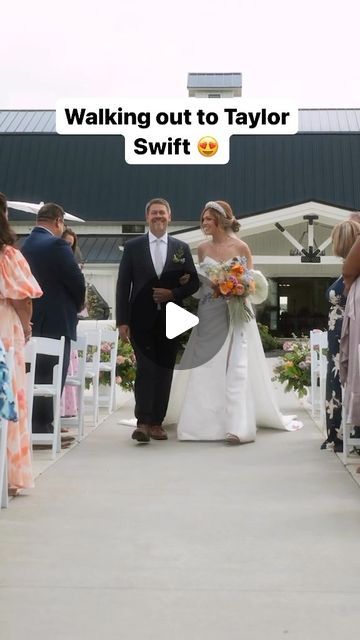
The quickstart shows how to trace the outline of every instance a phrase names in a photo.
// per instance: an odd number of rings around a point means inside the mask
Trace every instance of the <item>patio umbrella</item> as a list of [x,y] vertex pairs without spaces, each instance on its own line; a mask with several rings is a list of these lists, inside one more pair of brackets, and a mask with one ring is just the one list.
[[[8,201],[7,204],[8,208],[9,208],[30,213],[37,215],[39,209],[43,206],[44,202],[40,202],[39,204],[33,203],[22,202],[14,201]],[[68,220],[79,222],[86,222],[80,218],[69,213],[65,212],[64,217],[67,221]]]

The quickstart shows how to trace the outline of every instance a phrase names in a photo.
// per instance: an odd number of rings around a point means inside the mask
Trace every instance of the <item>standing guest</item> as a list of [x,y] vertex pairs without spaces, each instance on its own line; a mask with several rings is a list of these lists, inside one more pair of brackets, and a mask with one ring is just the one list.
[[[33,335],[57,339],[65,336],[64,358],[62,376],[62,390],[64,386],[70,359],[70,341],[76,339],[77,314],[83,307],[85,295],[85,284],[84,277],[67,242],[61,237],[64,230],[64,212],[61,206],[53,203],[45,203],[38,212],[36,226],[23,244],[22,251],[28,261],[32,271],[43,290],[44,294],[42,298],[34,302],[33,317]],[[34,433],[51,433],[53,429],[53,411],[51,398],[34,398],[34,405],[32,427]],[[50,356],[38,356],[35,382],[42,383],[49,383],[52,379],[52,370],[57,360]],[[66,441],[73,440],[69,435],[62,438],[65,447]]]
[[359,360],[360,326],[360,228],[357,236],[344,262],[343,269],[343,276],[345,284],[345,292],[348,293],[347,298],[343,322],[340,345],[340,376],[341,382],[345,389],[343,402],[345,415],[344,416],[345,423],[353,426],[358,425],[355,429],[355,437],[360,437],[360,383]]
[[[65,385],[61,398],[60,413],[61,417],[76,417],[78,412],[77,403],[77,391],[75,387]],[[78,246],[78,241],[76,233],[69,227],[66,227],[61,237],[68,243],[71,248],[75,258],[79,264],[81,262],[81,255]],[[67,373],[67,375],[72,376],[78,372],[78,355],[76,350],[71,351],[69,366]],[[68,429],[62,428],[62,432],[68,432]]]
[[[120,265],[117,285],[116,322],[122,340],[131,342],[135,352],[137,364],[135,387],[135,416],[137,420],[137,426],[131,438],[142,443],[149,442],[150,438],[157,440],[167,440],[167,434],[162,425],[167,409],[176,356],[179,344],[176,339],[171,340],[166,337],[166,303],[172,301],[181,305],[184,298],[194,293],[199,288],[199,282],[189,246],[183,242],[168,235],[167,228],[171,218],[171,211],[169,203],[160,197],[149,201],[145,209],[146,220],[149,226],[149,233],[129,241],[125,245],[122,259]],[[189,276],[185,285],[180,280],[185,274]]]
[[70,227],[66,227],[61,237],[68,243],[72,250],[76,260],[82,268],[82,257],[81,252],[79,246],[77,235]]
[[[62,235],[62,237],[70,246],[73,252],[75,258],[80,267],[81,270],[83,270],[83,258],[79,247],[77,235],[70,227],[66,227]],[[89,316],[87,309],[87,304],[85,304],[81,310],[78,315],[79,318],[88,318]],[[85,298],[87,299],[87,292],[86,290]]]
[[22,254],[14,248],[15,236],[9,225],[7,217],[7,204],[5,196],[0,192],[0,337],[6,349],[14,348],[14,370],[12,378],[12,386],[18,420],[9,422],[8,431],[8,449],[7,453],[8,465],[9,494],[16,495],[19,489],[29,488],[33,486],[33,482],[29,436],[27,426],[27,411],[25,394],[26,380],[24,357],[24,345],[31,335],[32,298],[42,296],[42,290],[31,273],[29,266]]
[[[334,444],[334,452],[341,452],[343,448],[343,442],[340,436],[340,431],[342,419],[342,392],[339,368],[339,360],[340,340],[345,309],[346,299],[344,292],[344,280],[341,275],[329,288],[326,295],[330,305],[328,320],[328,339],[327,362],[326,393],[326,417],[327,439],[321,444],[321,449],[326,449],[329,444]],[[360,231],[360,221],[351,218],[336,225],[332,232],[333,254],[346,259]]]

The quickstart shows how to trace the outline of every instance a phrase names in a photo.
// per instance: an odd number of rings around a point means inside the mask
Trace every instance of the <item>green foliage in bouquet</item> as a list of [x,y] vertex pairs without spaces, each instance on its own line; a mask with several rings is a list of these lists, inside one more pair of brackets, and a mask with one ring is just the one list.
[[307,391],[307,387],[311,385],[311,364],[309,339],[304,338],[296,341],[288,341],[283,344],[284,355],[280,356],[281,363],[274,369],[274,374],[273,381],[278,381],[282,383],[286,383],[285,391],[295,390],[300,398],[306,395]]

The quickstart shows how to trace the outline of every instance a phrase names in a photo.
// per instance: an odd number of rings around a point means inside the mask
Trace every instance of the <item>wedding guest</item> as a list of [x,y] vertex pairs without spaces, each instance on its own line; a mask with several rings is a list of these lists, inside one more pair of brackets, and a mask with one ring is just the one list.
[[[62,235],[62,237],[70,246],[73,252],[75,258],[80,267],[81,271],[83,270],[83,257],[79,245],[77,235],[70,227],[66,227]],[[83,307],[78,314],[78,318],[81,319],[89,318],[88,307],[88,284],[86,283],[85,303]]]
[[77,234],[69,227],[66,227],[61,237],[68,243],[71,248],[73,253],[76,260],[82,269],[83,263],[82,255],[79,246]]
[[[61,398],[61,417],[76,417],[78,412],[77,401],[77,389],[73,386],[65,386]],[[82,260],[80,251],[78,247],[78,241],[76,233],[69,227],[66,227],[61,237],[68,243],[71,248],[75,258],[79,264]],[[72,350],[71,352],[69,365],[67,375],[75,375],[78,371],[78,354],[76,350]],[[68,432],[68,429],[62,427],[61,431],[64,433]]]
[[6,349],[14,348],[14,369],[12,379],[12,386],[18,420],[9,422],[8,429],[8,448],[7,452],[8,468],[9,494],[14,495],[21,489],[33,487],[33,480],[29,436],[27,426],[27,412],[25,391],[26,385],[26,379],[24,357],[24,343],[31,337],[32,329],[31,323],[32,305],[32,298],[42,297],[42,290],[31,273],[28,263],[20,252],[14,248],[15,236],[9,225],[7,217],[7,204],[5,196],[0,192],[0,337]]
[[[345,261],[344,261],[342,274],[344,279],[345,285],[345,292],[348,292],[352,284],[360,274],[360,235],[358,235],[347,256]],[[350,219],[360,223],[360,212],[354,212],[350,215]]]
[[[326,449],[329,444],[334,444],[334,452],[341,452],[343,448],[343,442],[340,436],[340,431],[342,419],[342,390],[339,371],[339,362],[340,340],[345,309],[346,299],[344,292],[344,280],[341,275],[327,290],[326,296],[330,304],[328,319],[328,339],[327,362],[326,393],[326,419],[327,439],[321,444],[321,449]],[[333,254],[345,259],[349,253],[360,231],[360,222],[350,219],[336,225],[332,232]]]
[[[36,226],[23,244],[22,251],[28,261],[33,272],[43,289],[44,297],[34,303],[33,322],[33,335],[59,339],[65,335],[65,342],[62,378],[63,389],[70,359],[70,345],[71,339],[76,339],[77,314],[83,307],[85,295],[85,283],[83,275],[68,244],[61,237],[64,231],[64,212],[61,206],[54,203],[47,203],[42,206],[38,212]],[[48,433],[53,432],[53,411],[51,398],[35,398],[33,414],[33,432]],[[38,358],[36,373],[36,382],[47,383],[52,380],[52,371],[55,359],[50,356],[43,356]],[[65,436],[62,440],[66,447]]]
[[[348,292],[346,303],[341,336],[340,347],[340,376],[341,382],[345,389],[343,403],[345,415],[343,417],[347,424],[352,425],[360,425],[360,386],[359,355],[358,351],[360,340],[360,228],[354,243],[346,258],[343,267],[343,276],[345,284],[345,292]],[[355,437],[360,437],[360,429],[359,426],[355,428]]]

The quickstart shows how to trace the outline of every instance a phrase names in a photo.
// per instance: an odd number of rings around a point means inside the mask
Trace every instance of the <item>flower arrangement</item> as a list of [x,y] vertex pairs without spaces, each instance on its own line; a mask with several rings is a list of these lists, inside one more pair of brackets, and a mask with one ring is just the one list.
[[[132,347],[130,343],[125,343],[119,340],[117,352],[116,371],[116,383],[120,385],[122,389],[133,392],[136,372],[136,359]],[[112,344],[105,342],[103,342],[101,346],[101,360],[104,362],[110,361]],[[105,385],[110,385],[110,372],[105,371],[101,371],[99,377],[99,383]]]
[[231,318],[234,322],[238,320],[248,321],[254,317],[252,310],[246,303],[246,298],[255,291],[255,285],[252,273],[246,266],[246,258],[235,258],[231,261],[219,263],[211,267],[207,272],[213,291],[210,297],[215,298],[223,298],[230,302],[229,309]]
[[282,383],[286,383],[285,391],[295,390],[300,398],[306,395],[307,391],[307,387],[311,385],[311,366],[310,345],[308,337],[295,341],[286,341],[283,345],[284,355],[280,356],[281,361],[279,365],[275,367],[273,381],[278,381]]

